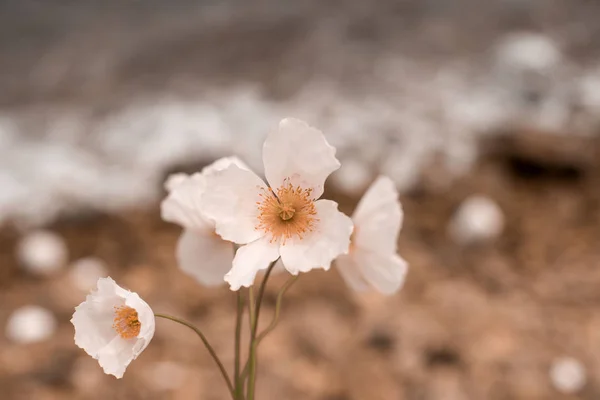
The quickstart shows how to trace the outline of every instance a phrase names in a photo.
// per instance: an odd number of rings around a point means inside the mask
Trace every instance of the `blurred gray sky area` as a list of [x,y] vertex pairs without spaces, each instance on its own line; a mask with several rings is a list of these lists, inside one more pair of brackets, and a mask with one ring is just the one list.
[[524,126],[551,133],[589,134],[596,130],[600,98],[600,3],[581,0],[534,0],[272,1],[55,1],[5,0],[0,2],[0,183],[6,188],[0,196],[0,221],[12,220],[25,226],[43,224],[64,211],[80,208],[120,209],[154,201],[160,194],[165,173],[179,165],[206,163],[218,156],[237,153],[255,168],[260,168],[260,142],[282,116],[301,117],[324,131],[346,166],[332,180],[346,192],[360,192],[376,173],[387,173],[403,191],[415,183],[421,168],[433,157],[447,164],[448,180],[467,171],[477,156],[477,138],[511,126]]

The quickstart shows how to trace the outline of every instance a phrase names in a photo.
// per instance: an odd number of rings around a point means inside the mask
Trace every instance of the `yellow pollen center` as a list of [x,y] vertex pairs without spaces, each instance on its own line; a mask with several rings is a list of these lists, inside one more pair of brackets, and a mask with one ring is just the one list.
[[138,318],[138,314],[136,310],[128,306],[122,306],[114,308],[114,320],[113,327],[122,339],[129,339],[137,337],[139,335],[141,327],[141,323]]
[[260,195],[261,201],[257,202],[259,214],[256,229],[261,230],[271,235],[271,242],[280,239],[284,245],[287,239],[294,237],[302,239],[306,233],[313,231],[318,220],[314,203],[311,196],[313,189],[304,189],[299,186],[295,187],[286,179],[281,187],[274,191],[270,188],[264,189]]

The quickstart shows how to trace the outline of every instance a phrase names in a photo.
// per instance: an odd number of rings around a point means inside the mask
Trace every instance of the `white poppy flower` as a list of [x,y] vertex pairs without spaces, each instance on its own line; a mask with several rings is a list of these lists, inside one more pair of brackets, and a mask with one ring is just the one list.
[[351,220],[338,210],[335,202],[327,200],[317,200],[322,194],[326,178],[341,165],[335,157],[335,148],[329,145],[321,132],[301,121],[287,118],[281,121],[277,130],[268,135],[263,147],[263,161],[268,185],[254,173],[233,165],[206,177],[206,190],[202,197],[201,204],[203,212],[216,223],[216,231],[222,238],[243,245],[236,253],[232,268],[224,277],[233,290],[251,286],[258,271],[265,268],[280,257],[286,269],[293,275],[316,268],[329,269],[332,260],[348,250],[352,226]]
[[349,286],[358,291],[363,291],[371,287],[384,294],[391,294],[399,290],[404,281],[407,270],[407,263],[397,253],[397,242],[403,219],[403,212],[398,197],[398,193],[391,179],[381,175],[370,187],[360,201],[352,217],[354,224],[354,232],[352,236],[349,254],[340,256],[336,261],[336,267]]
[[201,173],[196,173],[192,175],[180,174],[172,174],[164,185],[170,193],[161,205],[161,213],[164,220],[181,225],[185,229],[177,244],[176,257],[180,268],[186,273],[204,285],[211,286],[220,284],[224,282],[224,276],[231,267],[234,254],[232,243],[225,241],[215,233],[215,224],[203,214],[199,201],[206,188],[206,176],[234,164],[243,169],[247,169],[244,163],[235,157],[227,157],[218,160],[203,169]]
[[97,290],[88,295],[85,301],[76,307],[71,321],[75,328],[75,344],[99,362],[105,373],[113,375],[118,378],[122,377],[127,367],[147,346],[153,337],[155,329],[155,319],[152,309],[137,294],[124,289],[119,286],[110,278],[100,278],[97,284]]

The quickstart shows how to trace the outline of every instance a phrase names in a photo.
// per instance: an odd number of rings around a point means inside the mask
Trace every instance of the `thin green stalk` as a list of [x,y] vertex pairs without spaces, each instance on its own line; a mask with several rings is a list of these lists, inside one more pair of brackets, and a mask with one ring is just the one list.
[[248,290],[248,299],[249,319],[249,325],[251,331],[254,324],[255,302],[254,296],[254,292],[253,287],[249,287]]
[[226,381],[227,387],[233,399],[236,400],[234,389],[230,379],[222,363],[213,348],[208,341],[204,334],[195,326],[189,322],[170,315],[155,313],[155,317],[166,319],[178,323],[187,327],[193,330],[200,338],[209,352],[212,357],[219,368],[222,375],[225,381]]
[[[256,380],[257,358],[256,353],[258,344],[256,339],[261,305],[268,279],[275,265],[275,261],[271,263],[266,272],[260,287],[258,293],[255,305],[251,308],[251,333],[249,353],[249,359],[247,395],[247,400],[254,400],[254,397]],[[250,295],[254,295],[251,287],[250,289]]]
[[273,319],[267,328],[257,336],[257,345],[273,330],[274,330],[277,325],[279,318],[283,296],[287,291],[297,280],[298,276],[291,276],[288,280],[280,290],[277,296],[275,308],[275,313]]
[[[244,371],[248,370],[249,373],[252,364],[256,365],[251,361],[255,358],[255,353],[254,338],[252,334],[255,323],[255,313],[256,305],[254,297],[254,291],[252,286],[248,290],[249,314],[249,323],[250,332],[249,353],[247,362]],[[254,385],[249,378],[246,389],[246,396],[247,400],[254,400]],[[242,375],[245,380],[247,374],[242,372]]]
[[239,290],[236,292],[237,302],[236,322],[235,339],[235,348],[234,375],[235,395],[235,399],[239,400],[243,400],[243,389],[244,387],[243,382],[244,382],[240,375],[240,366],[241,344],[242,321],[244,308],[244,301],[240,291]]
[[252,340],[250,346],[249,365],[248,374],[247,397],[248,400],[254,400],[255,389],[256,379],[256,367],[257,369],[256,354],[257,344],[255,340]]
[[[284,285],[280,290],[277,296],[276,304],[275,309],[275,314],[273,319],[268,327],[262,332],[258,335],[257,340],[257,347],[263,339],[267,336],[267,334],[274,330],[278,322],[281,309],[282,300],[284,295],[287,291],[297,280],[298,276],[292,276]],[[248,374],[249,370],[249,362],[246,362],[245,366],[241,373],[241,378],[242,380],[246,378]]]

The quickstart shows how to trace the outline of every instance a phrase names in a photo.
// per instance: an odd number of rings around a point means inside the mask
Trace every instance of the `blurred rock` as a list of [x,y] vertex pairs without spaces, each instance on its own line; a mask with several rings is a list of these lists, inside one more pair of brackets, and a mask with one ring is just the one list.
[[17,257],[23,268],[34,275],[47,276],[55,273],[65,266],[68,256],[68,251],[67,246],[62,237],[57,234],[50,231],[43,230],[39,230],[27,234],[17,245]]
[[504,228],[504,216],[502,211],[498,205],[490,198],[480,195],[476,195],[468,198],[463,201],[450,222],[448,229],[448,233],[454,241],[460,244],[466,244],[491,240],[500,236]]
[[572,394],[581,390],[586,385],[586,370],[582,363],[573,358],[567,357],[563,357],[555,360],[552,365],[550,371],[550,375],[551,381],[556,390],[565,394]]
[[529,32],[516,32],[503,37],[496,50],[496,57],[498,63],[507,68],[519,70],[543,71],[556,66],[561,61],[562,57],[561,52],[557,44],[549,37],[541,34]]
[[102,277],[106,277],[108,275],[108,271],[104,262],[100,259],[93,257],[88,257],[77,260],[71,264],[69,275],[73,285],[82,291],[87,292],[95,287],[98,279]]
[[56,330],[57,326],[57,322],[53,314],[47,309],[37,306],[24,306],[14,311],[9,318],[6,327],[5,335],[8,339],[16,343],[25,344],[39,342],[50,338]]

